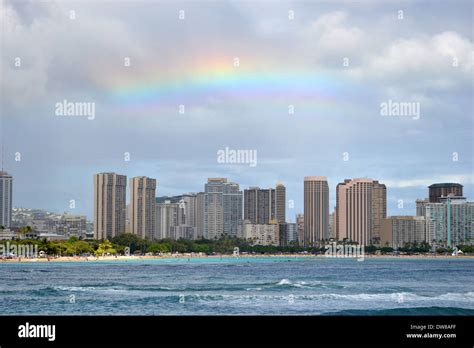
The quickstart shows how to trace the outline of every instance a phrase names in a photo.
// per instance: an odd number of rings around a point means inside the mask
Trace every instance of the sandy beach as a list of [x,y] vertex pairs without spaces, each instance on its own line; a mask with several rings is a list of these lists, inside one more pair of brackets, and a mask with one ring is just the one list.
[[[329,257],[323,254],[322,255],[302,254],[243,254],[236,256],[229,254],[206,255],[192,254],[168,254],[164,255],[150,255],[138,256],[134,255],[126,256],[87,256],[70,256],[50,257],[28,258],[20,258],[16,257],[8,258],[0,258],[1,263],[36,262],[77,262],[100,261],[134,261],[156,259],[183,259],[200,258],[209,259],[232,258],[260,258],[264,257],[269,258],[277,257],[296,258],[319,258],[317,259],[327,258],[331,259],[338,258],[350,258],[348,257]],[[405,259],[467,259],[474,258],[474,255],[460,255],[456,256],[448,255],[364,255],[363,259],[380,258]]]

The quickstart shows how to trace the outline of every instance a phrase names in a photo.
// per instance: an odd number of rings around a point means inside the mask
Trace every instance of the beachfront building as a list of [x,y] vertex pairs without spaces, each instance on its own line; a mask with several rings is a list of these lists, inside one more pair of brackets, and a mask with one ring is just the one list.
[[207,239],[217,239],[225,234],[229,236],[236,236],[238,231],[238,227],[242,220],[242,194],[237,183],[230,182],[225,178],[209,178],[205,186],[204,222],[204,237]]
[[323,176],[308,176],[304,178],[304,245],[305,247],[317,245],[322,239],[328,239],[329,221],[329,190],[327,178]]
[[395,248],[403,247],[408,244],[412,245],[416,243],[417,244],[424,242],[430,243],[432,239],[432,231],[429,220],[427,220],[422,216],[393,216],[383,219],[380,237],[380,245]]
[[280,223],[279,226],[279,238],[280,246],[287,246],[296,244],[298,241],[297,228],[297,224],[295,223],[291,223],[288,222],[284,223]]
[[156,203],[156,228],[155,239],[161,239],[172,238],[171,233],[171,227],[179,226],[184,224],[184,209],[182,205],[178,202],[174,203],[169,200],[166,200],[162,203]]
[[99,240],[106,239],[110,239],[125,232],[126,202],[126,194],[127,176],[115,173],[99,173],[94,176],[94,238]]
[[375,180],[366,178],[357,178],[355,179],[347,179],[342,183],[338,184],[336,190],[336,205],[335,218],[336,240],[342,240],[346,239],[362,245],[378,244],[380,240],[380,234],[382,221],[386,218],[386,186]]
[[297,241],[299,246],[303,246],[304,244],[304,215],[302,214],[298,214],[296,215],[297,233]]
[[156,179],[141,176],[139,177],[134,177],[130,179],[130,201],[129,210],[130,232],[140,237],[145,239],[153,240],[155,236],[156,226]]
[[433,203],[426,199],[416,201],[417,216],[422,216],[429,220],[432,231],[432,238],[431,243],[441,243],[450,246],[458,244],[474,244],[474,202],[468,202],[465,197],[453,196],[440,197],[439,202]]
[[275,219],[268,224],[252,224],[249,220],[245,220],[242,224],[239,225],[238,232],[238,237],[248,240],[252,245],[273,246],[278,246],[280,242],[279,241],[279,224]]
[[7,228],[12,226],[12,192],[13,179],[11,175],[4,171],[0,171],[0,226]]

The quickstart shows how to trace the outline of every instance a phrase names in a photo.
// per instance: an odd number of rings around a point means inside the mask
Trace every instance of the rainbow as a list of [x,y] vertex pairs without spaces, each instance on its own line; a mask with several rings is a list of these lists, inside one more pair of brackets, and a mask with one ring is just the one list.
[[104,82],[108,97],[114,102],[127,107],[151,107],[205,104],[209,102],[242,103],[253,103],[268,102],[282,104],[310,103],[314,105],[334,105],[345,101],[351,87],[344,81],[324,72],[300,70],[296,69],[288,70],[254,64],[249,67],[234,67],[231,59],[222,59],[201,64],[197,64],[196,70],[167,71],[163,73],[158,67],[146,73],[138,74],[113,73],[107,75],[115,78]]

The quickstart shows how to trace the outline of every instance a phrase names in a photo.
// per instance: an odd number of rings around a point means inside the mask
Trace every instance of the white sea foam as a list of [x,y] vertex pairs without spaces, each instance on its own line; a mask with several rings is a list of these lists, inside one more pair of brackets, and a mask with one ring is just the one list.
[[284,279],[280,280],[277,284],[278,285],[290,285],[292,284],[290,280],[286,279]]

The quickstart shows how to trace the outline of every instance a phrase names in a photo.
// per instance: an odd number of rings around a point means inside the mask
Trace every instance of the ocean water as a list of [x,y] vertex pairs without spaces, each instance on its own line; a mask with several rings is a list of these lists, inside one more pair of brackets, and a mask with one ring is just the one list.
[[288,257],[225,257],[221,258],[146,259],[148,260],[31,263],[0,263],[0,298],[2,305],[1,315],[474,315],[474,259],[414,259],[368,258],[360,262],[354,259],[305,258]]

